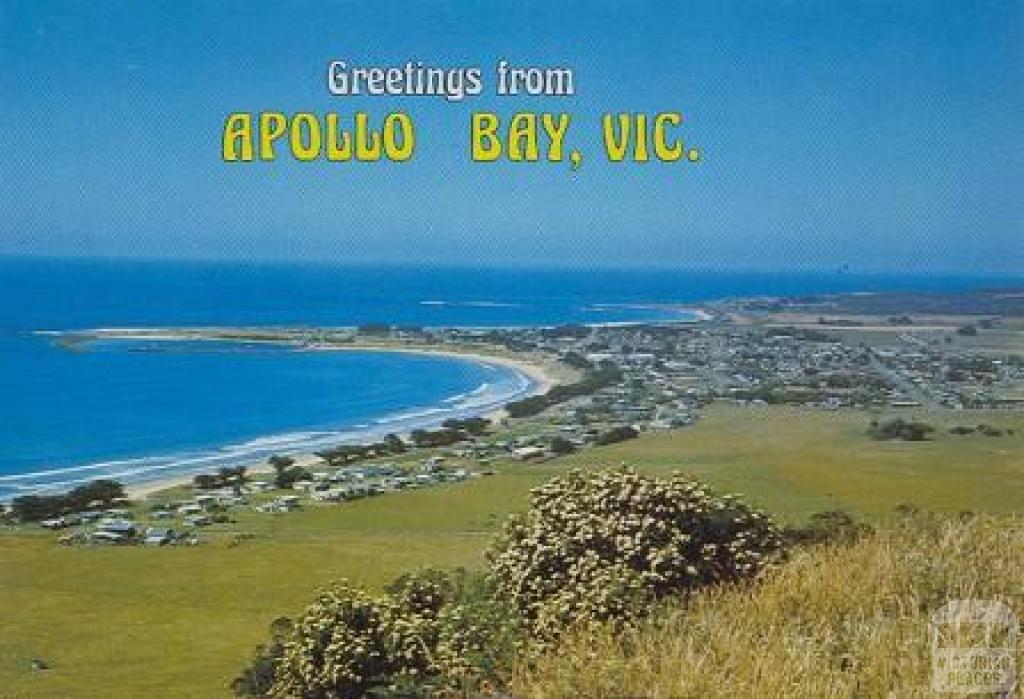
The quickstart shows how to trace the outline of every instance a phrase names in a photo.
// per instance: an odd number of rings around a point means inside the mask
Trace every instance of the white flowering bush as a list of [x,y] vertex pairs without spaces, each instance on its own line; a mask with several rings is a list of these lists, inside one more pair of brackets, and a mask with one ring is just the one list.
[[734,581],[756,575],[781,548],[781,535],[769,516],[748,507],[734,496],[714,494],[707,486],[676,473],[665,479],[644,475],[628,469],[592,472],[573,471],[534,490],[528,513],[511,518],[488,551],[489,577],[500,595],[513,602],[532,628],[533,635],[541,639],[554,637],[571,624],[633,617],[654,600],[715,583]]
[[498,682],[511,666],[513,661],[527,646],[526,634],[517,609],[488,595],[447,605],[440,611],[438,621],[439,631],[435,659],[442,670],[449,688],[466,692],[488,683]]
[[489,548],[487,576],[428,570],[400,577],[377,598],[341,582],[324,592],[296,620],[278,624],[270,641],[231,686],[241,696],[335,699],[368,696],[464,696],[503,684],[516,660],[543,654],[567,629],[591,622],[629,620],[647,611],[659,599],[714,583],[733,581],[757,575],[781,548],[781,537],[772,520],[733,497],[715,495],[706,486],[677,474],[663,479],[622,470],[585,473],[577,470],[535,489],[528,513],[510,519]]
[[466,694],[505,670],[514,655],[523,648],[524,632],[517,609],[496,600],[480,575],[458,571],[453,574],[429,569],[399,577],[385,589],[386,596],[373,597],[340,581],[319,596],[297,620],[278,623],[270,644],[260,648],[254,661],[231,685],[239,696],[317,699],[343,699],[367,696],[422,697]]
[[398,602],[389,598],[374,598],[342,581],[326,591],[294,622],[292,634],[283,644],[283,651],[276,664],[271,695],[279,697],[302,697],[310,699],[344,699],[365,696],[372,688],[385,688],[432,672],[429,647],[436,632],[436,620],[430,616],[403,610]]

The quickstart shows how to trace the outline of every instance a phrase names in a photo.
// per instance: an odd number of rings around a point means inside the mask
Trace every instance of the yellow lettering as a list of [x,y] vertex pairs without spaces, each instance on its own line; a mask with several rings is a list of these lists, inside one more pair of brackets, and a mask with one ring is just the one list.
[[[602,119],[605,146],[609,161],[620,162],[624,159],[630,135],[631,121],[629,114],[605,114]],[[618,126],[616,131],[616,121]]]
[[[351,159],[352,155],[352,143],[349,131],[340,131],[339,126],[339,117],[337,113],[329,113],[327,116],[327,159],[330,161],[347,161]],[[341,137],[339,144],[339,130]]]
[[663,161],[678,161],[683,155],[683,146],[679,138],[675,138],[672,145],[669,144],[666,134],[667,124],[671,126],[677,126],[683,121],[680,113],[661,113],[655,118],[654,135],[654,148],[656,156]]
[[286,132],[287,120],[284,114],[277,112],[265,112],[260,115],[260,160],[273,161],[275,158],[273,142],[279,138]]
[[227,162],[242,160],[243,161],[252,161],[253,157],[252,126],[252,116],[248,113],[231,113],[226,120],[223,132],[222,145],[222,159]]
[[[290,132],[290,142],[293,156],[300,161],[312,161],[318,157],[321,149],[321,135],[320,126],[316,116],[310,113],[298,113],[293,117]],[[308,132],[308,139],[304,139],[304,132]]]
[[647,162],[649,158],[647,146],[647,117],[643,114],[636,114],[636,124],[637,130],[635,142],[634,161],[639,162]]
[[508,145],[508,151],[509,159],[513,161],[527,160],[532,161],[538,160],[538,149],[536,123],[536,115],[531,113],[518,113],[513,116],[509,126]]
[[497,160],[502,154],[502,145],[496,134],[499,124],[498,116],[493,113],[473,113],[471,120],[471,146],[472,160],[477,161],[488,162]]
[[570,124],[570,118],[568,114],[564,113],[559,114],[556,121],[553,115],[546,113],[542,115],[542,123],[546,133],[550,140],[550,146],[548,152],[548,160],[554,162],[558,162],[562,160],[563,156],[563,146],[566,133]]
[[381,139],[380,134],[368,128],[368,115],[364,112],[360,112],[355,115],[356,149],[356,159],[360,161],[375,161],[380,159],[381,153]]
[[[390,160],[399,162],[407,160],[412,156],[415,145],[415,140],[413,124],[409,116],[403,113],[393,113],[386,118],[383,131],[385,153],[386,152]],[[396,136],[396,130],[401,133],[401,145],[397,144],[399,140]]]

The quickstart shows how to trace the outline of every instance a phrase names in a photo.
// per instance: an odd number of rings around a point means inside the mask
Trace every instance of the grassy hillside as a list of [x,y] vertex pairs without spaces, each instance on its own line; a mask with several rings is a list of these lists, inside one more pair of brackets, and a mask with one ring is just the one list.
[[[652,470],[682,469],[723,490],[742,493],[759,506],[784,520],[797,521],[816,511],[841,508],[868,516],[884,515],[905,502],[941,512],[957,513],[963,510],[1010,513],[1019,512],[1024,494],[1024,414],[1007,412],[968,413],[948,411],[888,413],[884,415],[923,420],[938,428],[932,440],[923,442],[877,441],[865,434],[872,415],[855,411],[824,411],[782,407],[758,408],[721,405],[709,410],[695,429],[649,435],[640,440],[580,453],[565,460],[565,464],[609,466],[624,462]],[[947,430],[954,425],[976,425],[981,421],[1016,433],[999,437],[950,435]]]
[[[863,434],[870,416],[862,414],[718,407],[693,429],[657,435],[543,464],[499,463],[500,474],[463,483],[335,505],[326,505],[287,515],[239,513],[237,523],[204,530],[202,545],[192,548],[68,548],[55,544],[57,536],[32,527],[0,528],[0,695],[22,697],[83,696],[155,696],[224,697],[227,682],[247,660],[273,618],[302,609],[318,587],[341,576],[375,589],[399,573],[427,565],[446,567],[480,565],[482,550],[498,522],[508,513],[525,507],[529,488],[570,465],[629,463],[648,469],[684,468],[724,490],[744,493],[750,502],[794,522],[817,510],[843,508],[880,516],[904,501],[940,511],[1014,512],[1024,496],[1024,417],[1007,414],[984,417],[985,422],[1016,428],[1016,435],[994,438],[941,434],[929,443],[880,443]],[[980,417],[927,416],[933,422],[978,422]],[[252,533],[254,538],[231,545],[238,531]],[[44,659],[51,669],[33,670],[32,659]]]
[[[414,491],[278,516],[252,513],[239,515],[236,525],[218,525],[203,531],[204,544],[193,548],[94,547],[73,549],[55,544],[56,535],[33,530],[0,533],[0,624],[0,696],[62,696],[121,697],[153,696],[214,697],[227,695],[226,684],[247,660],[273,618],[303,608],[318,587],[342,577],[375,589],[401,573],[431,564],[442,567],[477,566],[494,522],[524,501],[529,488],[544,476],[515,473],[429,490]],[[254,538],[231,546],[234,531],[253,532]],[[43,658],[52,668],[45,671],[31,669],[32,658]]]
[[[900,524],[850,546],[827,546],[806,550],[765,577],[762,583],[698,594],[687,607],[670,608],[655,620],[624,634],[598,628],[571,638],[554,654],[544,656],[534,668],[520,668],[511,691],[514,695],[550,699],[577,697],[751,697],[932,696],[932,655],[928,619],[947,601],[957,599],[1001,600],[1019,613],[1024,607],[1024,593],[1018,581],[1024,561],[1024,522],[979,517],[968,521],[924,519]],[[1018,653],[1017,668],[1021,667],[1024,653]]]

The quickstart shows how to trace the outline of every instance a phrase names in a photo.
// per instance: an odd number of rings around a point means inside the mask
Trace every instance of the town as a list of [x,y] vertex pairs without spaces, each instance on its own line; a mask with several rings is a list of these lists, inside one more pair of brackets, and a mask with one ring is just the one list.
[[197,544],[201,527],[232,522],[232,512],[246,511],[274,515],[492,475],[494,466],[548,460],[592,447],[634,439],[645,433],[684,429],[700,420],[704,408],[718,401],[745,406],[790,405],[819,411],[858,410],[875,417],[863,429],[875,439],[925,440],[934,429],[914,417],[921,411],[940,410],[959,416],[951,434],[999,437],[1005,433],[971,416],[986,410],[1024,410],[1024,364],[1014,318],[951,316],[865,318],[849,314],[835,317],[794,312],[806,308],[759,300],[707,303],[696,322],[666,322],[608,326],[568,325],[538,328],[416,328],[369,325],[357,328],[196,330],[183,332],[224,339],[290,343],[300,350],[339,347],[452,352],[517,359],[554,368],[560,379],[546,392],[508,403],[501,418],[450,419],[439,426],[364,444],[344,444],[312,454],[279,454],[262,469],[222,468],[219,473],[196,475],[191,487],[150,495],[144,507],[132,510],[119,487],[106,488],[98,498],[77,497],[75,508],[49,496],[30,496],[13,502],[7,516],[51,529],[69,529],[61,544],[106,543]]

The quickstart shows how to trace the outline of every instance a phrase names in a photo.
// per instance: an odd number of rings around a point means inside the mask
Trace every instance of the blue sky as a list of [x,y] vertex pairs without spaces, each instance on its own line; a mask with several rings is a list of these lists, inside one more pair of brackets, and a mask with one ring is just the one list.
[[[645,265],[734,269],[832,268],[849,264],[850,270],[1008,272],[1024,271],[1024,154],[1018,135],[1024,110],[1024,2],[848,2],[556,3],[54,2],[0,0],[0,254],[67,255],[620,266]],[[238,166],[220,162],[220,132],[229,111],[408,112],[416,120],[418,143],[414,161],[401,165],[276,162]],[[472,164],[467,154],[469,113],[480,109],[570,111],[570,145],[584,151],[584,165],[576,174],[564,164]],[[325,64],[336,57],[357,65],[392,65],[412,59],[440,66],[477,65],[484,69],[486,96],[454,104],[431,98],[332,98],[324,87]],[[613,165],[603,160],[598,117],[605,111],[682,111],[688,120],[682,134],[705,156],[698,164]],[[491,67],[500,57],[518,65],[565,65],[574,68],[577,96],[564,99],[493,98]]]

